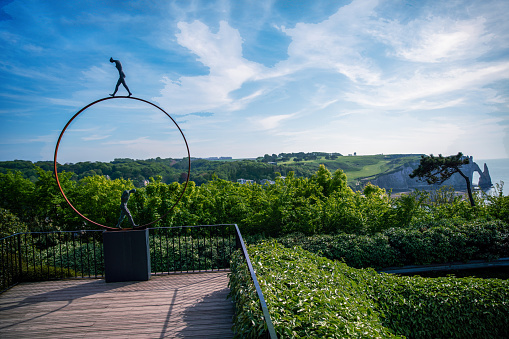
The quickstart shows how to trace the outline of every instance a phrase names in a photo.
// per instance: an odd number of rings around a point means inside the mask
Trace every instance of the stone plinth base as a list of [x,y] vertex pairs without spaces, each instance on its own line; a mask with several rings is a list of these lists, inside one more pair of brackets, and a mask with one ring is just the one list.
[[112,282],[135,281],[145,281],[150,279],[151,273],[148,230],[127,230],[125,231],[107,231],[103,232],[104,261],[105,267],[105,279],[107,283]]

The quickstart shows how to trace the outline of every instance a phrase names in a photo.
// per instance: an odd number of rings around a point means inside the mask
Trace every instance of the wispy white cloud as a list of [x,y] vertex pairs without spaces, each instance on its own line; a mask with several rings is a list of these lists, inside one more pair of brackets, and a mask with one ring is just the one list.
[[424,19],[417,19],[407,24],[401,24],[395,21],[378,21],[372,25],[377,28],[370,30],[371,34],[386,43],[394,49],[394,55],[412,62],[432,63],[458,61],[477,58],[490,50],[490,43],[494,38],[494,34],[487,32],[485,25],[486,20],[483,16],[465,20],[457,20],[453,18],[432,16]]
[[264,69],[261,65],[247,60],[242,57],[242,39],[238,31],[230,26],[227,22],[222,21],[218,32],[213,34],[206,25],[199,21],[195,21],[191,23],[180,22],[178,26],[181,32],[177,34],[178,42],[198,57],[198,61],[209,68],[209,75],[190,77],[180,77],[178,83],[167,78],[163,78],[164,87],[161,91],[162,96],[154,99],[159,102],[170,105],[182,114],[202,110],[210,110],[219,108],[228,110],[237,109],[241,106],[242,101],[247,102],[258,95],[254,93],[235,101],[228,95],[233,91],[239,89],[246,82],[255,78]]
[[81,101],[73,99],[53,98],[47,98],[48,101],[53,104],[59,106],[64,106],[75,107],[73,108],[79,107],[83,105],[83,101]]
[[282,122],[291,118],[295,116],[297,114],[292,114],[276,115],[263,118],[249,118],[250,122],[262,129],[264,130],[268,130],[273,129],[279,126]]
[[[368,87],[346,94],[346,99],[362,105],[408,110],[410,106],[415,110],[428,109],[434,106],[438,108],[447,107],[446,102],[451,106],[463,105],[467,100],[466,96],[469,90],[477,90],[491,83],[509,78],[509,62],[501,63],[478,63],[469,68],[444,69],[443,72],[429,72],[418,71],[410,77],[405,78],[401,76],[388,79],[383,86]],[[455,94],[452,96],[443,96]]]
[[[66,133],[85,133],[96,132],[100,131],[103,134],[113,132],[116,128],[112,127],[114,128],[111,127],[104,129],[100,126],[92,126],[94,127],[82,128],[75,128],[71,127],[66,130]],[[95,135],[100,135],[96,133]]]
[[356,0],[340,9],[326,20],[316,24],[299,23],[293,28],[283,28],[283,32],[293,39],[288,49],[289,59],[280,63],[277,68],[290,72],[294,72],[306,68],[324,68],[342,74],[355,82],[359,81],[369,83],[377,82],[379,78],[379,71],[374,63],[362,53],[366,27],[366,22],[371,21],[378,1],[360,1]]
[[0,71],[4,72],[13,76],[17,76],[26,78],[34,80],[41,80],[54,82],[61,81],[61,79],[57,77],[54,73],[50,72],[45,72],[36,67],[21,67],[15,63],[7,61],[0,61]]
[[[251,128],[291,140],[298,148],[296,139],[301,138],[315,144],[320,140],[326,142],[327,138],[307,123],[305,117],[313,116],[313,122],[326,124],[327,117],[341,116],[342,123],[355,120],[373,108],[377,109],[365,117],[399,111],[398,119],[392,121],[399,126],[412,126],[410,115],[400,115],[406,111],[422,118],[432,111],[463,108],[466,119],[480,119],[484,113],[468,111],[474,106],[478,108],[485,104],[507,104],[507,94],[488,86],[509,79],[509,62],[501,58],[484,58],[504,46],[503,30],[493,30],[500,18],[486,8],[471,2],[468,10],[458,9],[455,16],[451,8],[458,5],[443,4],[419,12],[410,20],[400,22],[391,11],[383,11],[378,0],[355,0],[333,13],[325,20],[313,23],[300,22],[290,27],[272,24],[290,38],[286,59],[269,68],[248,60],[243,55],[243,38],[238,30],[225,21],[221,22],[216,32],[200,21],[178,23],[177,42],[196,56],[198,61],[208,68],[207,74],[180,77],[177,81],[166,78],[158,101],[170,104],[183,114],[199,110],[215,110],[215,120],[228,111],[235,111],[246,116]],[[423,129],[404,134],[408,138],[418,135],[425,140],[434,138],[437,130],[444,132],[436,146],[461,139],[452,131],[460,131],[453,123],[437,126],[438,121],[432,121]],[[299,102],[298,114],[277,114],[285,102],[291,104]],[[263,115],[259,114],[259,104],[268,98],[277,103],[273,93],[280,93],[278,106],[263,105]],[[353,130],[343,131],[344,136],[363,144],[369,145],[352,134]],[[395,149],[402,138],[393,136],[394,142],[383,141]],[[292,129],[279,129],[282,123],[292,120]],[[339,138],[330,136],[331,140]]]
[[34,142],[38,142],[49,143],[54,141],[54,135],[41,135],[34,138],[27,140],[27,142],[34,143]]
[[142,136],[144,137],[139,137],[135,139],[122,140],[118,140],[110,141],[103,143],[106,145],[133,145],[146,144],[146,142],[150,140],[149,137],[150,136]]
[[112,135],[101,135],[95,134],[86,137],[82,137],[82,140],[85,141],[93,141],[106,139],[110,137]]

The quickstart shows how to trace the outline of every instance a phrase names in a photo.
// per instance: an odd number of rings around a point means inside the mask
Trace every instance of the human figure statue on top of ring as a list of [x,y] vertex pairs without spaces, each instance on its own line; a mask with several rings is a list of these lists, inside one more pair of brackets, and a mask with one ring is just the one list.
[[111,63],[115,63],[115,67],[116,67],[119,73],[119,78],[116,85],[115,90],[113,94],[110,94],[110,96],[114,97],[118,90],[120,84],[122,84],[128,92],[130,94],[127,96],[131,96],[132,94],[129,89],[125,82],[125,77],[126,77],[122,69],[122,66],[119,60],[114,60],[113,58],[109,58]]
[[130,190],[125,190],[122,194],[121,198],[120,211],[120,216],[118,222],[116,226],[117,227],[121,229],[121,224],[127,214],[129,221],[133,227],[133,228],[139,226],[135,224],[131,214],[127,207],[127,204],[131,193],[135,193],[137,189],[132,189]]

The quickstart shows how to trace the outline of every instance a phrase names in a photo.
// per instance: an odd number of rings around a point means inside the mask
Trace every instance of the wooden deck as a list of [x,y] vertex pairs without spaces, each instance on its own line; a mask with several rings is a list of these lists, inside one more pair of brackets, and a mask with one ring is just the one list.
[[20,284],[0,295],[0,338],[187,338],[231,338],[233,334],[230,329],[232,325],[233,305],[230,299],[226,299],[228,292],[228,285],[227,271],[153,276],[149,281],[137,282],[106,283],[101,279],[94,280],[88,279],[56,281]]

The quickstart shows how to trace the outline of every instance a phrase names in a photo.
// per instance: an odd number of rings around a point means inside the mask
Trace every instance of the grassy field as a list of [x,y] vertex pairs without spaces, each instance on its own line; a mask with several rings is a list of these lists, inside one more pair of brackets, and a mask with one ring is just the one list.
[[409,162],[414,162],[420,160],[420,155],[402,154],[404,155],[375,155],[353,156],[341,156],[334,160],[328,160],[322,157],[316,160],[302,161],[293,161],[281,162],[277,164],[300,168],[304,168],[316,170],[322,163],[332,172],[338,169],[343,170],[347,176],[349,185],[353,186],[359,179],[373,177],[382,173],[388,173]]

